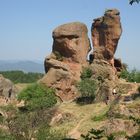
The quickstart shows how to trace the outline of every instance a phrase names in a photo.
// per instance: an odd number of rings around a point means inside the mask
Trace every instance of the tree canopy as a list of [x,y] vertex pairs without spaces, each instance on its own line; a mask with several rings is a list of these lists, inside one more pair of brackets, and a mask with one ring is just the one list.
[[131,5],[135,2],[139,3],[140,1],[140,0],[129,0],[129,4],[131,4]]

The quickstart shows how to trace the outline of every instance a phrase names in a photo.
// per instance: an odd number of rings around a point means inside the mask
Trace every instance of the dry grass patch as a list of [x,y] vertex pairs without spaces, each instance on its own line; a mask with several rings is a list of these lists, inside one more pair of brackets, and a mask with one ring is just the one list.
[[[79,132],[83,133],[87,132],[87,130],[91,129],[91,128],[100,126],[100,122],[94,122],[92,119],[93,117],[98,115],[102,113],[102,112],[108,108],[104,103],[100,103],[84,105],[79,105],[73,102],[71,103],[64,103],[59,106],[59,109],[63,112],[65,113],[69,113],[73,115],[74,116],[71,120],[67,122],[63,122],[63,123],[53,127],[54,130],[58,130],[64,133],[65,133],[69,134],[67,133],[74,130],[80,131]],[[103,122],[102,123],[103,125]]]

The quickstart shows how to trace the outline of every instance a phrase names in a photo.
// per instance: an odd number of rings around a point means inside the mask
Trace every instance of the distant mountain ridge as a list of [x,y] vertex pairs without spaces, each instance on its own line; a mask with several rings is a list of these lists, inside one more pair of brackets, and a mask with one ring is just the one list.
[[35,72],[44,73],[44,67],[43,62],[39,61],[35,61],[25,60],[26,61],[21,60],[17,61],[19,60],[0,60],[0,71],[5,71],[16,70],[20,70],[26,72]]

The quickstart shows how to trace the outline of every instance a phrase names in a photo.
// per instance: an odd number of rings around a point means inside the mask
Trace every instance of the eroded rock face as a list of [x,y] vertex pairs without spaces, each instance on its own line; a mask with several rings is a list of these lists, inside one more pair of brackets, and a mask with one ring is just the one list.
[[86,63],[86,58],[88,53],[90,49],[90,43],[87,34],[87,28],[85,24],[77,22],[72,22],[74,23],[70,23],[62,25],[56,28],[53,32],[53,40],[54,38],[53,47],[53,52],[59,52],[62,57],[66,60],[79,63]]
[[86,65],[87,63],[87,56],[90,49],[90,44],[87,33],[87,28],[85,24],[77,22],[72,22],[74,23],[70,23],[62,25],[56,28],[53,32],[53,40],[54,40],[53,44],[53,48],[52,52],[50,56],[46,57],[44,65],[45,65],[45,67],[46,75],[39,81],[42,83],[50,87],[52,87],[56,89],[56,95],[63,101],[65,101],[73,99],[77,96],[76,82],[80,80],[80,75],[82,70],[82,66]]
[[92,30],[91,28],[92,36],[92,41],[94,49],[98,50],[101,46],[102,47],[102,51],[103,53],[106,52],[105,59],[109,60],[113,58],[114,55],[117,48],[118,42],[120,38],[122,31],[120,20],[120,14],[118,10],[114,9],[110,10],[107,10],[104,15],[103,17],[95,19],[92,25]]
[[[75,86],[78,80],[80,80],[80,76],[82,71],[82,67],[91,66],[91,68],[94,74],[93,79],[100,77],[108,81],[106,85],[107,92],[111,93],[106,97],[111,97],[112,92],[113,88],[107,85],[114,83],[117,79],[116,70],[114,66],[114,54],[116,50],[118,42],[122,32],[120,20],[119,11],[115,9],[112,10],[107,10],[102,18],[95,19],[95,20],[92,26],[92,40],[94,47],[94,52],[89,56],[91,57],[90,62],[90,66],[87,61],[87,56],[90,49],[90,44],[89,39],[87,33],[87,28],[85,24],[77,22],[70,23],[62,25],[58,27],[54,30],[52,35],[53,37],[53,46],[52,53],[46,58],[44,63],[45,67],[46,75],[39,81],[48,86],[56,89],[56,93],[59,98],[63,101],[74,99],[77,95],[77,90]],[[116,83],[111,86],[116,87]],[[101,93],[99,93],[99,96],[102,96]],[[102,89],[104,91],[104,85]]]
[[0,76],[0,97],[2,97],[6,98],[4,97],[8,98],[6,97],[10,98],[14,98],[15,97],[16,89],[14,86],[14,85],[10,80],[5,78],[1,75]]

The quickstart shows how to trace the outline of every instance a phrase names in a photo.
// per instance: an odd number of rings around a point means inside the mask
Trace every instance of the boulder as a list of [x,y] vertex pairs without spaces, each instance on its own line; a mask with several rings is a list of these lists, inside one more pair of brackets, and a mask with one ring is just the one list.
[[53,32],[53,41],[54,39],[53,46],[53,51],[54,53],[57,52],[66,60],[75,62],[80,63],[86,63],[88,53],[90,49],[90,44],[89,39],[87,33],[88,31],[86,25],[82,23],[78,22],[72,22],[74,23],[70,23],[62,25],[56,28]]
[[14,98],[15,97],[16,89],[14,85],[10,80],[5,78],[0,74],[0,97],[5,98],[5,97],[8,98]]

